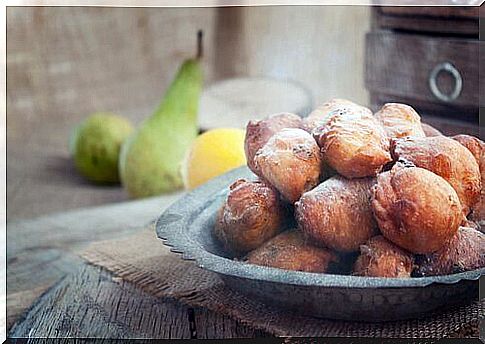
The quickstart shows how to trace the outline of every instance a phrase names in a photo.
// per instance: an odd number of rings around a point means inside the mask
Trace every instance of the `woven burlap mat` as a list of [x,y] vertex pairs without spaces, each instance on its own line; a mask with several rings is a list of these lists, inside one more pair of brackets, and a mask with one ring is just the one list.
[[154,296],[164,298],[173,298],[189,306],[206,308],[229,316],[256,329],[261,329],[277,336],[332,337],[432,338],[438,338],[467,335],[478,336],[479,321],[485,315],[485,302],[476,301],[469,305],[459,307],[439,313],[435,313],[426,318],[412,320],[380,323],[365,323],[358,320],[351,322],[320,319],[293,314],[283,310],[267,306],[238,293],[225,286],[216,274],[197,267],[194,262],[181,259],[180,255],[169,251],[156,236],[153,224],[130,237],[95,243],[81,254],[91,264],[103,267],[121,278],[134,284],[138,287]]

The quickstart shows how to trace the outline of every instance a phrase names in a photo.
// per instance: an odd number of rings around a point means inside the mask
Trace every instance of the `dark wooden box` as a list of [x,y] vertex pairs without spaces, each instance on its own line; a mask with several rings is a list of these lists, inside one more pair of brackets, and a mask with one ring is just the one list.
[[479,39],[479,25],[480,9],[476,7],[373,7],[372,30],[366,35],[366,73],[365,78],[366,86],[370,93],[371,105],[375,111],[386,102],[402,102],[412,105],[424,116],[432,115],[431,122],[443,118],[465,121],[478,127],[479,106],[484,106],[483,87],[483,77],[479,67],[485,65],[485,54],[479,54],[484,45]]

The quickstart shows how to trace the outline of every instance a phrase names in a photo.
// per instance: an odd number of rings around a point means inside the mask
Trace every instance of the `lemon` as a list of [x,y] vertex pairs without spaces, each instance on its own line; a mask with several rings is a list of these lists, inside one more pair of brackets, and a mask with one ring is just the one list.
[[233,128],[218,128],[206,132],[198,136],[192,144],[185,157],[182,168],[182,173],[185,189],[192,189],[215,177],[235,168],[246,164],[246,159],[244,149],[245,130]]

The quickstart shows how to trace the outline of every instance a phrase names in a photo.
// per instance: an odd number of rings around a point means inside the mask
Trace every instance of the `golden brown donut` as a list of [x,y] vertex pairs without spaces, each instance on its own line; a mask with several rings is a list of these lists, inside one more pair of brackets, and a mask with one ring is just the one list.
[[463,212],[466,216],[470,211],[472,206],[477,202],[480,195],[481,185],[481,177],[479,167],[474,157],[469,150],[453,139],[443,136],[435,137],[409,137],[392,140],[391,147],[391,154],[395,160],[402,159],[409,161],[418,167],[424,168],[442,177],[452,185],[458,195],[463,208]]
[[456,232],[463,219],[460,202],[457,193],[445,179],[428,170],[417,167],[404,167],[398,162],[391,170],[380,174],[377,178],[377,183],[373,189],[372,206],[376,220],[383,235],[395,244],[413,253],[424,254],[439,250]]
[[311,112],[307,117],[303,118],[303,129],[307,130],[310,134],[315,129],[319,127],[325,123],[330,113],[336,110],[340,109],[344,109],[350,107],[361,107],[361,106],[346,99],[342,99],[334,98],[324,103]]
[[472,210],[469,216],[470,219],[478,224],[480,230],[485,227],[485,143],[479,139],[475,137],[468,135],[457,135],[452,138],[459,142],[467,148],[474,156],[479,166],[480,171],[481,175],[481,190],[479,198],[476,204],[472,208]]
[[291,230],[280,234],[268,241],[260,247],[248,254],[246,261],[252,264],[290,270],[321,273],[327,272],[332,264],[337,263],[339,259],[337,255],[328,249],[314,246],[306,240],[300,231],[296,230]]
[[468,149],[472,154],[474,156],[480,167],[480,170],[485,169],[485,143],[479,139],[475,137],[470,135],[460,134],[461,135],[456,135],[451,138],[457,141]]
[[464,227],[460,227],[457,233],[439,250],[431,254],[423,256],[417,256],[416,260],[418,265],[415,274],[418,276],[429,276],[453,274],[485,267],[485,234],[482,233],[472,228]]
[[340,174],[348,178],[356,178],[370,176],[374,176],[381,171],[384,165],[392,160],[389,151],[389,140],[382,126],[367,108],[359,107],[350,107],[332,111],[324,124],[313,132],[315,138],[322,151],[324,161]]
[[443,136],[443,135],[439,130],[432,126],[426,123],[421,123],[422,128],[426,136],[426,137]]
[[359,246],[378,233],[377,225],[373,217],[371,205],[371,189],[375,182],[375,178],[347,179],[340,176],[335,176],[322,183],[312,190],[303,194],[301,198],[295,205],[295,215],[299,228],[319,245],[343,252],[357,251]]
[[299,199],[302,193],[312,188],[318,184],[322,166],[321,154],[316,143],[310,134],[301,129],[291,128],[286,128],[273,135],[268,141],[257,153],[254,159],[260,177],[276,188],[287,201],[293,203]]
[[277,191],[260,181],[247,181],[243,179],[239,179],[232,184],[226,201],[220,209],[217,216],[214,231],[215,236],[221,241],[226,250],[236,255],[244,254],[258,247],[266,241],[279,233],[284,228],[286,221],[286,210],[277,193]]
[[414,257],[411,253],[404,250],[391,242],[381,235],[379,235],[372,238],[360,247],[360,254],[355,263],[353,274],[361,276],[376,277],[406,278],[410,277],[413,270]]
[[299,116],[291,113],[279,113],[270,116],[262,120],[256,121],[251,121],[247,124],[245,140],[245,151],[248,167],[258,175],[254,162],[254,158],[258,150],[263,147],[272,136],[284,128],[300,128],[302,125],[302,121]]
[[389,138],[399,138],[409,136],[426,137],[421,125],[421,118],[417,112],[412,107],[408,105],[397,103],[386,103],[375,115],[375,116],[384,128]]

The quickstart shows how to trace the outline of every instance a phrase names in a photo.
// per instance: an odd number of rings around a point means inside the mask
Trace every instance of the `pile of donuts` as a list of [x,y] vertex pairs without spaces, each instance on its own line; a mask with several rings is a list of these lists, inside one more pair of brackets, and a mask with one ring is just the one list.
[[402,278],[443,275],[477,269],[485,266],[485,235],[481,231],[485,218],[485,179],[485,143],[470,135],[444,136],[434,128],[421,122],[421,118],[413,108],[405,104],[387,103],[375,115],[367,108],[344,99],[332,99],[317,108],[305,119],[290,113],[276,114],[262,120],[249,122],[246,129],[245,148],[248,166],[258,179],[252,180],[238,179],[230,186],[227,198],[217,214],[213,233],[230,257],[247,263],[283,269],[319,273],[349,274],[358,276]]

